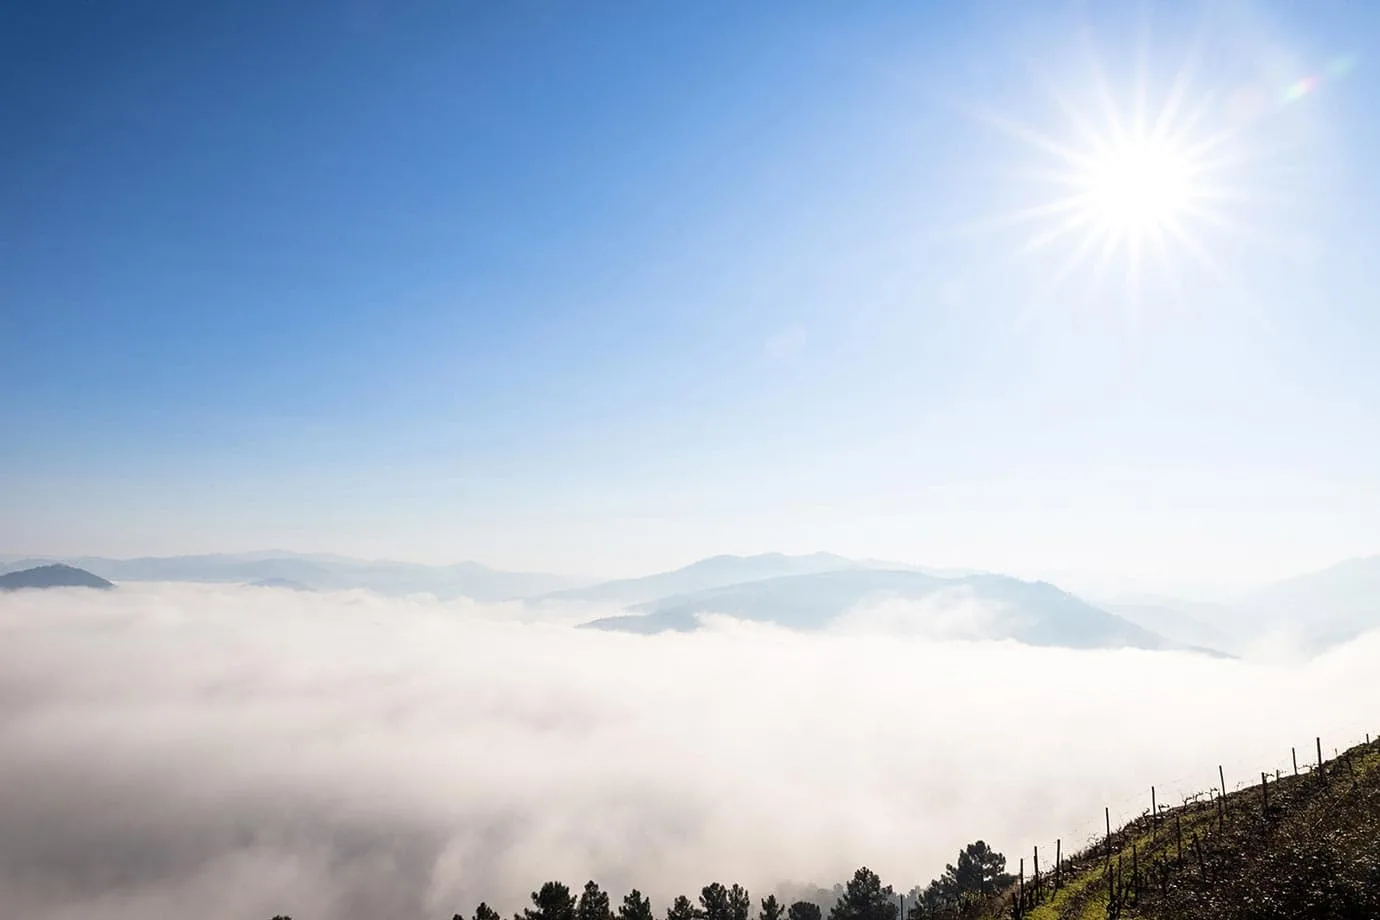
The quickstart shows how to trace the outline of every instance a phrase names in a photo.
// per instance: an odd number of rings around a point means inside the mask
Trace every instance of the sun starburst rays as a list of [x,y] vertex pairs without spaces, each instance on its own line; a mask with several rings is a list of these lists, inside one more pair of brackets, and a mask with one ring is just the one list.
[[1034,257],[1061,250],[1039,299],[1056,296],[1060,287],[1087,268],[1091,281],[1101,285],[1119,264],[1124,294],[1132,311],[1137,310],[1148,280],[1161,280],[1172,297],[1183,291],[1183,269],[1187,263],[1215,278],[1225,274],[1204,238],[1205,232],[1252,236],[1250,225],[1231,217],[1230,209],[1255,201],[1255,191],[1231,177],[1235,165],[1250,159],[1250,153],[1236,149],[1237,131],[1230,127],[1208,130],[1214,112],[1221,109],[1220,91],[1195,92],[1193,84],[1198,55],[1195,48],[1175,74],[1158,105],[1152,105],[1146,62],[1138,55],[1129,106],[1120,103],[1096,57],[1089,55],[1089,105],[1081,105],[1046,78],[1037,81],[1065,124],[1064,132],[1048,133],[998,113],[984,112],[978,117],[990,127],[1021,144],[1029,161],[1017,170],[1029,186],[1046,188],[1049,195],[984,222],[987,229],[1017,229],[1024,235],[1015,248],[1020,257]]

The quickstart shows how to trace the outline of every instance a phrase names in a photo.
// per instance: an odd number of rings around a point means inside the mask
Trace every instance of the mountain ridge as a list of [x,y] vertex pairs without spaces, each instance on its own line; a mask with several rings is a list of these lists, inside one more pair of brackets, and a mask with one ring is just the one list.
[[61,563],[52,563],[13,571],[0,574],[0,591],[78,587],[106,590],[116,587],[112,582],[83,569]]
[[1138,648],[1152,650],[1189,650],[1221,655],[1218,650],[1180,644],[1049,584],[989,574],[944,578],[910,570],[845,569],[751,581],[673,596],[628,607],[624,614],[596,619],[582,625],[586,628],[647,634],[695,631],[705,614],[717,614],[810,632],[840,629],[899,631],[939,638],[978,639],[1011,639],[1031,645],[1071,648]]
[[[509,572],[466,561],[443,566],[321,555],[268,551],[235,554],[200,554],[180,556],[148,556],[125,559],[90,556],[64,557],[60,559],[22,560],[40,564],[65,563],[113,581],[158,581],[237,584],[290,583],[312,590],[368,589],[384,595],[432,594],[443,600],[466,597],[482,602],[501,602],[592,581],[545,573]],[[0,565],[0,571],[15,569],[20,563]]]

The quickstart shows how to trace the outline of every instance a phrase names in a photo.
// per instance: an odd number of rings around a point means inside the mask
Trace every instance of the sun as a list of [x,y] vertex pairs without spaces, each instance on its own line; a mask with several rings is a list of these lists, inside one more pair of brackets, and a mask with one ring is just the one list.
[[1074,180],[1084,188],[1087,215],[1106,232],[1136,237],[1169,231],[1189,214],[1194,205],[1195,194],[1192,165],[1185,152],[1162,138],[1142,137],[1121,142],[1093,158]]
[[[1262,159],[1247,133],[1251,120],[1233,117],[1216,86],[1195,86],[1192,55],[1158,94],[1144,74],[1124,85],[1107,80],[1090,49],[1088,75],[1062,86],[1035,72],[1034,88],[1051,106],[1041,107],[1043,128],[982,106],[964,106],[978,121],[1019,143],[991,173],[1010,180],[1011,209],[968,225],[978,232],[1020,230],[1013,255],[1036,266],[1027,313],[1047,305],[1078,274],[1099,303],[1125,303],[1134,313],[1152,300],[1183,303],[1188,290],[1204,278],[1233,290],[1240,287],[1220,257],[1225,252],[1236,253],[1239,240],[1257,241],[1264,235],[1254,214],[1262,196],[1251,175]],[[1120,288],[1109,292],[1108,281]]]
[[1232,198],[1224,173],[1231,160],[1223,154],[1223,135],[1196,136],[1188,119],[1175,119],[1176,107],[1171,100],[1155,119],[1126,119],[1112,107],[1102,124],[1075,114],[1076,140],[1058,141],[1030,131],[1017,134],[1032,147],[1031,153],[1052,155],[1052,168],[1041,173],[1048,191],[1034,204],[1009,214],[1004,222],[1031,227],[1018,252],[1032,257],[1056,253],[1055,267],[1049,271],[1049,295],[1078,270],[1091,266],[1094,279],[1111,273],[1123,275],[1125,295],[1139,302],[1150,279],[1177,278],[1190,262],[1218,277],[1222,273],[1204,242],[1207,233],[1233,224],[1220,205]]

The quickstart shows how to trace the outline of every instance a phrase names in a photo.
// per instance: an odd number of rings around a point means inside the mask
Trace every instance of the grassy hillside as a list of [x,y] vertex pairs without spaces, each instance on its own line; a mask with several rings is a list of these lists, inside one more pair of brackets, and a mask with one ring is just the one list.
[[1057,875],[1044,871],[1037,886],[1028,860],[1026,877],[996,904],[981,905],[967,914],[974,917],[1021,917],[1027,920],[1104,920],[1117,917],[1156,920],[1269,920],[1288,917],[1315,920],[1357,920],[1380,917],[1380,741],[1372,740],[1342,753],[1318,769],[1307,769],[1220,797],[1209,793],[1179,808],[1161,808],[1157,818],[1147,813],[1059,866]]

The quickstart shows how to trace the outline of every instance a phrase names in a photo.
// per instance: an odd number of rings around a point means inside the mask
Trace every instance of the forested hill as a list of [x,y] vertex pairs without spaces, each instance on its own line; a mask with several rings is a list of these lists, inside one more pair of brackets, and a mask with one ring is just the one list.
[[0,591],[10,590],[70,587],[81,587],[101,589],[109,589],[115,586],[111,582],[84,570],[63,564],[51,564],[0,574]]

